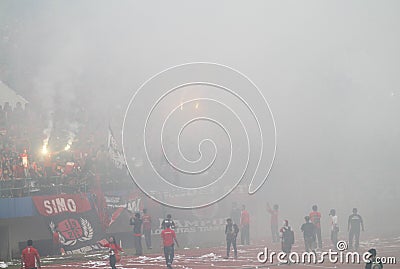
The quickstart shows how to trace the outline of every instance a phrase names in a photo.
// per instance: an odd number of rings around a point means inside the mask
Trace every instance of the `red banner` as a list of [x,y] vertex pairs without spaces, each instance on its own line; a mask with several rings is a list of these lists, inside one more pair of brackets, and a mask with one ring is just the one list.
[[57,215],[63,213],[82,213],[91,210],[91,205],[89,200],[85,194],[73,194],[69,195],[67,194],[59,194],[61,195],[47,196],[38,196],[32,197],[34,203],[36,208],[41,215],[46,216],[52,216]]

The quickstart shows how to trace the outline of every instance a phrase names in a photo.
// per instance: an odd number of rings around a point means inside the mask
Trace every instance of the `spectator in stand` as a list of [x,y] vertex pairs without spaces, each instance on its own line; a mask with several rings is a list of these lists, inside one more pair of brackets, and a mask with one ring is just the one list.
[[29,172],[32,178],[32,179],[37,180],[43,177],[43,169],[37,162],[33,161],[32,161],[30,166],[30,170]]
[[24,149],[23,153],[20,154],[20,155],[22,166],[24,170],[24,174],[25,178],[28,178],[30,176],[29,171],[29,165],[28,154],[27,149]]
[[2,161],[1,165],[2,171],[2,179],[7,181],[12,179],[12,168],[10,159],[6,153],[3,153]]
[[77,176],[78,168],[78,164],[73,161],[67,161],[63,170],[63,176]]
[[21,179],[25,178],[25,174],[23,165],[22,160],[23,159],[19,156],[13,158],[13,167],[14,175],[16,179]]

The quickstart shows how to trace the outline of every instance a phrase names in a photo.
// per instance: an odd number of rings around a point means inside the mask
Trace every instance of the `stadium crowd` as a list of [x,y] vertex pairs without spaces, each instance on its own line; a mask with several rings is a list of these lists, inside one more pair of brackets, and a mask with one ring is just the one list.
[[[107,149],[104,144],[105,138],[96,137],[95,127],[91,126],[89,122],[84,115],[84,109],[79,110],[80,117],[74,117],[77,128],[71,130],[69,122],[64,124],[62,120],[55,121],[56,115],[47,115],[31,110],[29,104],[24,105],[17,103],[14,108],[6,101],[0,108],[0,197],[19,197],[33,195],[66,193],[80,191],[86,191],[91,187],[93,174],[102,174],[104,179],[111,178],[110,173],[114,172],[109,159]],[[54,122],[49,130],[49,121],[50,117]],[[43,146],[46,139],[47,145]]]

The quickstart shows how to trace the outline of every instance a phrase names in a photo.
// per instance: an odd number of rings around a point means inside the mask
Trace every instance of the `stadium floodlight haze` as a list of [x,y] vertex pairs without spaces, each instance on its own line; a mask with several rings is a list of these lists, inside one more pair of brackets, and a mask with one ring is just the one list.
[[[150,197],[168,206],[182,208],[197,208],[206,206],[216,202],[227,196],[240,183],[246,181],[249,186],[249,194],[255,193],[266,181],[274,160],[276,151],[276,129],[273,115],[265,98],[259,89],[244,75],[229,67],[212,63],[188,63],[167,69],[150,78],[134,93],[125,115],[123,129],[123,149],[129,170],[135,182],[144,192],[173,193],[180,197],[183,193],[190,193],[186,199],[178,201],[173,195]],[[139,167],[134,163],[138,160],[133,156],[142,156],[143,165]]]

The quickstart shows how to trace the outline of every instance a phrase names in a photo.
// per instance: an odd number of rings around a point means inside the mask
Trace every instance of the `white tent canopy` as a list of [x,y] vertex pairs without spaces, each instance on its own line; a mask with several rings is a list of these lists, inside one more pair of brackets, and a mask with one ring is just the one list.
[[16,105],[19,101],[24,109],[25,108],[25,104],[29,103],[28,102],[26,99],[19,95],[13,90],[8,86],[0,80],[0,105],[4,107],[4,105],[6,102],[10,102],[9,103],[12,108],[15,108]]

